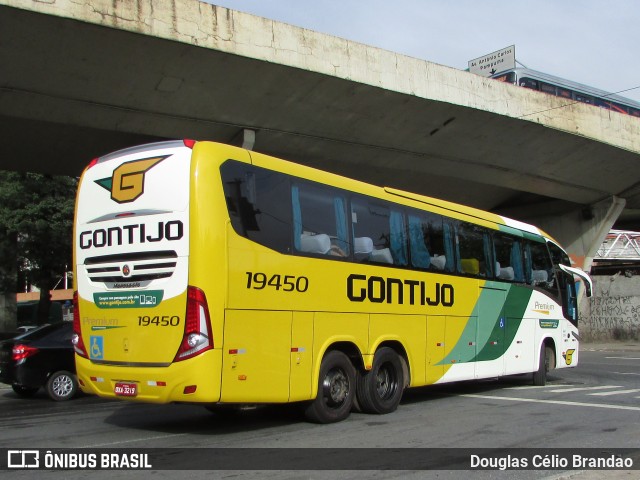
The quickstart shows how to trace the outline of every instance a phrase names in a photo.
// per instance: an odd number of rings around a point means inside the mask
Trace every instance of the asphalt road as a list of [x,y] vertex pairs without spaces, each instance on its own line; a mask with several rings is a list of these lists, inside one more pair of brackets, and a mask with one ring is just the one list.
[[[614,350],[598,348],[594,351],[582,351],[578,368],[553,371],[546,387],[532,387],[528,376],[409,390],[396,413],[383,416],[352,414],[345,422],[329,425],[307,424],[296,409],[289,406],[260,408],[233,414],[213,414],[201,407],[189,405],[153,405],[109,401],[87,396],[63,403],[52,402],[42,392],[32,399],[20,399],[6,386],[0,387],[0,448],[18,449],[39,448],[47,449],[62,448],[128,449],[161,448],[181,449],[206,448],[286,448],[293,456],[305,453],[297,448],[325,448],[313,461],[330,467],[345,460],[334,453],[342,451],[354,454],[349,448],[377,448],[376,458],[356,454],[353,459],[358,468],[365,468],[370,457],[373,464],[391,448],[497,448],[595,448],[603,452],[613,448],[640,448],[640,349]],[[290,479],[360,478],[447,479],[468,478],[493,479],[596,478],[596,472],[563,472],[559,470],[477,471],[471,473],[458,470],[350,470],[346,471],[266,470],[217,470],[213,471],[181,470],[91,472],[91,477],[116,479],[125,478],[225,478],[234,479],[257,478]],[[53,472],[10,471],[11,478],[87,478],[88,472],[70,470]],[[256,450],[247,450],[246,468],[254,466]],[[639,478],[640,471],[616,473],[616,478]],[[276,466],[286,462],[286,457],[275,455]],[[212,450],[202,450],[202,455],[210,455]],[[189,468],[183,462],[179,468]]]

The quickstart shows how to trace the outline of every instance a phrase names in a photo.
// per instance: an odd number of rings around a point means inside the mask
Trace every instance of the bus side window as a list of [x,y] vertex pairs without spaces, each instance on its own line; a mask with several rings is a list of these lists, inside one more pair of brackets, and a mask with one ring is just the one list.
[[546,290],[554,297],[558,296],[557,286],[556,288],[554,270],[550,255],[545,243],[530,242],[531,268],[531,285]]
[[523,253],[522,242],[518,239],[504,234],[498,233],[494,235],[494,244],[496,277],[502,280],[524,283],[525,279],[525,271],[523,261]]
[[593,104],[595,100],[591,96],[583,94],[576,92],[574,92],[574,99],[580,102],[586,103],[589,104]]
[[555,96],[557,94],[556,91],[556,87],[553,85],[542,82],[539,82],[540,90],[541,91]]
[[538,85],[538,81],[527,77],[521,77],[519,81],[519,86],[527,88],[537,90],[539,89]]
[[443,225],[443,220],[441,216],[424,212],[413,212],[408,215],[409,238],[411,266],[418,269],[437,271],[445,271],[447,263],[447,258],[445,251]]
[[[573,276],[558,269],[557,270],[557,276],[558,284],[561,294],[561,301],[565,318],[577,325],[578,320],[577,315],[577,295],[575,282]],[[553,265],[562,264],[567,266],[571,266],[571,261],[566,253],[558,246],[552,242],[548,242],[547,245],[551,254]]]
[[623,113],[628,114],[629,112],[629,108],[623,105],[616,103],[612,103],[614,102],[610,103],[611,109],[620,113]]
[[564,98],[571,99],[572,99],[572,92],[571,90],[560,87],[557,87],[557,96]]
[[464,222],[460,222],[456,228],[456,243],[459,262],[457,266],[458,273],[475,276],[483,278],[493,276],[492,259],[489,246],[490,242],[488,233],[483,228]]
[[[408,242],[403,214],[400,210],[394,209],[382,202],[374,202],[366,198],[359,197],[352,200],[352,219],[354,242],[358,251],[355,257],[357,261],[361,261],[404,266],[408,264],[407,246]],[[368,251],[362,251],[364,245],[369,245]]]
[[232,160],[227,160],[220,168],[227,207],[232,226],[237,234],[277,251],[284,253],[291,253],[291,224],[290,207],[289,178],[285,175]]
[[346,213],[346,201],[339,190],[302,182],[291,187],[293,219],[293,239],[296,250],[303,253],[341,257],[347,257],[350,253]]

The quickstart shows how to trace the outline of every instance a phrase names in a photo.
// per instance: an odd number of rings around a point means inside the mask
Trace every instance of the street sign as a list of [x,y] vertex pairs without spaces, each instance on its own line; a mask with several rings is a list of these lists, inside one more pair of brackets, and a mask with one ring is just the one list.
[[489,77],[497,73],[508,69],[515,68],[515,45],[510,46],[494,52],[469,61],[468,66],[469,72],[486,77]]

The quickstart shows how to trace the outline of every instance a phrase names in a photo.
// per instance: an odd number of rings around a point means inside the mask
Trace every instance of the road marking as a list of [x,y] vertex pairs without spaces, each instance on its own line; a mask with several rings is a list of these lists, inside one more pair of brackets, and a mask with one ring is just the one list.
[[640,411],[640,406],[632,406],[620,405],[604,404],[577,402],[554,400],[532,399],[524,398],[508,397],[474,394],[462,394],[458,396],[473,398],[488,399],[509,401],[522,402],[539,403],[570,406],[579,406],[599,408],[609,409],[624,410]]
[[175,434],[171,434],[148,437],[135,438],[127,440],[123,440],[105,443],[89,445],[82,448],[99,448],[131,443],[142,442],[151,440],[155,440],[168,438],[172,438],[180,436],[188,435],[188,433],[179,433]]
[[606,392],[591,393],[587,395],[596,396],[608,396],[624,394],[631,393],[639,392],[640,390],[640,389],[630,389],[626,390],[622,390],[607,392]]
[[594,386],[590,387],[580,387],[568,388],[564,389],[564,388],[555,390],[551,390],[548,392],[554,393],[558,393],[571,392],[589,390],[599,390],[603,389],[622,388],[621,386]]
[[640,373],[626,372],[612,372],[613,374],[626,375],[640,375]]
[[506,387],[502,388],[505,390],[524,390],[533,389],[550,388],[567,387],[571,387],[571,385],[567,384],[568,385],[558,384],[548,384],[550,385],[542,386],[536,386],[530,385],[526,386]]
[[615,356],[617,357],[604,357],[607,359],[616,359],[633,360],[640,360],[640,357],[619,357]]

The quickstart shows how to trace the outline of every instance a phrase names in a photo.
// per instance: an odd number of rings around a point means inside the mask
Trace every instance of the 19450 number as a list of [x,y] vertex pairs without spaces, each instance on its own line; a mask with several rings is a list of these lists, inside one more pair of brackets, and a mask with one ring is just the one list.
[[146,316],[138,316],[138,326],[178,326],[180,322],[180,318],[177,316],[152,316],[154,317]]
[[307,291],[309,285],[309,281],[307,277],[301,276],[285,275],[275,274],[270,277],[267,274],[259,272],[246,272],[247,278],[247,288],[259,290],[269,287],[287,292],[296,291],[302,293]]

